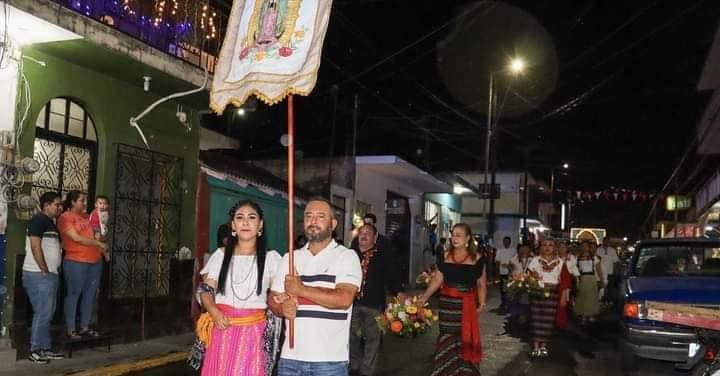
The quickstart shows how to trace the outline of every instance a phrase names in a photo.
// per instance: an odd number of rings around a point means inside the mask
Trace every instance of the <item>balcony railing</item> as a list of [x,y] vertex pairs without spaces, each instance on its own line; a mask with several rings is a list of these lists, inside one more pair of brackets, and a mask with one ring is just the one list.
[[53,0],[54,2],[114,28],[152,47],[200,68],[206,67],[210,73],[214,72],[217,58],[228,22],[229,9],[216,4],[212,1],[194,0]]

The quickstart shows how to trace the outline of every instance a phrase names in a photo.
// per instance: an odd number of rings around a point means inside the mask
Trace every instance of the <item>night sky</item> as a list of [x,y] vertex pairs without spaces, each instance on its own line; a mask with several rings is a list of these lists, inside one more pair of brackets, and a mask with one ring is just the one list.
[[[646,192],[659,192],[693,136],[709,94],[696,91],[697,83],[720,18],[720,1],[666,1],[532,0],[507,2],[335,0],[318,83],[311,97],[297,99],[298,148],[304,156],[349,155],[354,96],[358,95],[358,154],[396,154],[432,172],[479,169],[483,162],[489,72],[494,70],[500,110],[497,169],[522,171],[526,162],[520,150],[530,148],[529,167],[536,176],[549,180],[550,170],[566,161],[572,165],[568,175],[558,175],[556,184],[559,189],[599,192],[613,187]],[[241,140],[240,157],[251,159],[280,157],[285,151],[278,141],[285,128],[285,106],[267,107],[260,105],[243,118],[228,113],[212,125]],[[648,211],[648,203],[621,201],[592,201],[577,205],[575,224],[609,227],[613,236],[634,235]],[[527,57],[529,68],[525,74],[514,79],[499,70],[513,56]],[[334,149],[331,140],[334,112],[336,120]]]

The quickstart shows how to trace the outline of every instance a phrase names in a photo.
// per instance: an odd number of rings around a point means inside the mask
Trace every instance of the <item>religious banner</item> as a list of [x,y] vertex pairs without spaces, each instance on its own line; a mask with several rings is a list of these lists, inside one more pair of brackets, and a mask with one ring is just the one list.
[[216,113],[221,113],[229,103],[239,107],[252,95],[266,103],[271,105],[281,101],[289,94],[309,95],[315,85],[322,54],[322,48],[333,0],[234,0],[224,43],[219,58],[210,95],[210,106]]

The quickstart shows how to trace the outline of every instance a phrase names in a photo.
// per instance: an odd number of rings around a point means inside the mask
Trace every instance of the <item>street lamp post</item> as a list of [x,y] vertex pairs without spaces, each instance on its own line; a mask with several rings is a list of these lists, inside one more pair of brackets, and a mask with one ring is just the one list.
[[[490,240],[494,236],[495,228],[495,204],[494,189],[496,181],[494,157],[493,155],[493,164],[491,169],[491,161],[494,132],[499,114],[496,114],[497,108],[495,88],[494,80],[495,72],[490,72],[489,77],[487,126],[486,130],[485,155],[484,188],[483,192],[486,196],[485,204],[489,198],[489,212],[486,219],[487,223],[487,233]],[[513,58],[506,69],[513,75],[518,75],[524,72],[525,68],[525,63],[523,59],[519,58]],[[491,171],[491,184],[488,187],[488,175]],[[484,203],[483,208],[486,208]]]
[[[554,198],[555,184],[555,173],[557,169],[557,167],[553,167],[551,171],[550,192],[550,201],[552,209],[552,214],[550,226],[552,227],[552,223],[554,218],[555,208]],[[570,165],[567,163],[563,163],[562,167],[563,171],[569,169]]]

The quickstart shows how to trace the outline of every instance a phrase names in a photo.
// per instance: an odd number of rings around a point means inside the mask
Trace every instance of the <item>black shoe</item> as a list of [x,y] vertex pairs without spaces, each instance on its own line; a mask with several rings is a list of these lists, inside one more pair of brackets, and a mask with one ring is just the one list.
[[28,356],[28,360],[34,363],[39,364],[47,364],[51,361],[41,352],[43,351],[32,351]]
[[52,351],[53,350],[42,350],[41,353],[43,355],[48,359],[51,360],[60,360],[65,359],[64,354]]

